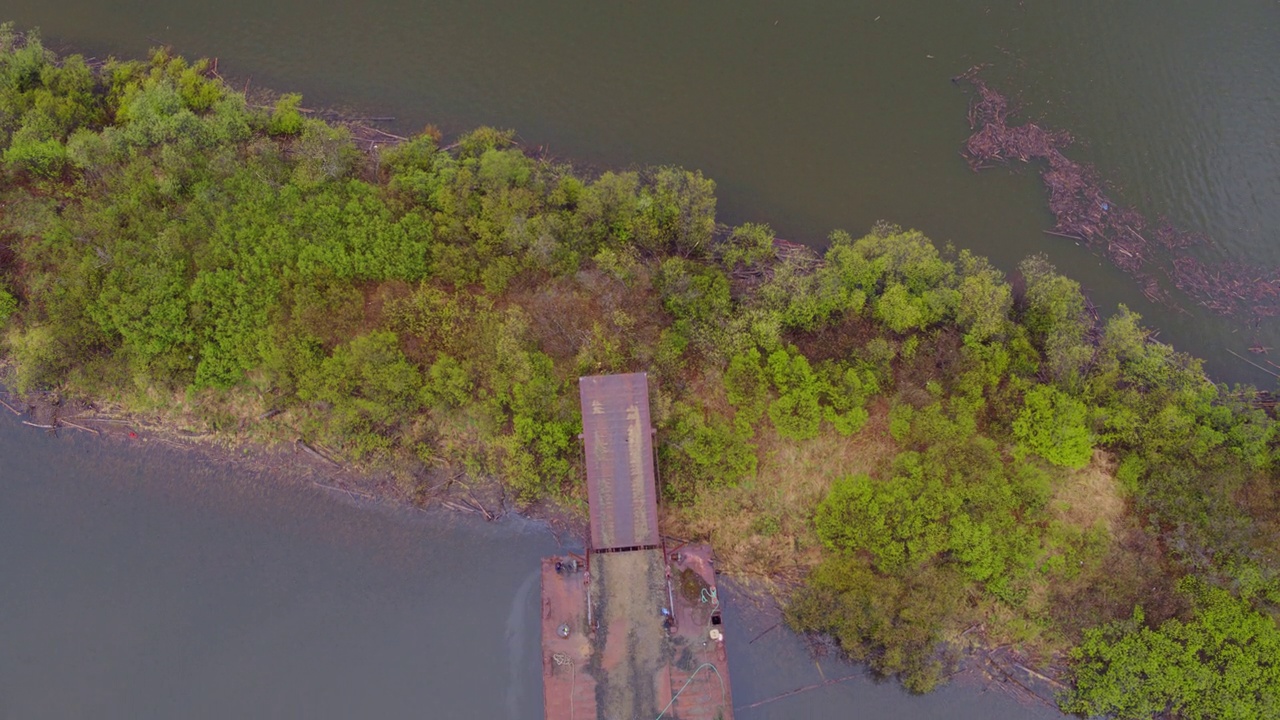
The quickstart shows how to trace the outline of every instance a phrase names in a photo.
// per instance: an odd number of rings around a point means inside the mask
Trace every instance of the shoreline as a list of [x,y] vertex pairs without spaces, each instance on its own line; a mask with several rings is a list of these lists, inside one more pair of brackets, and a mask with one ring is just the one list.
[[569,512],[519,512],[507,505],[497,480],[478,483],[462,481],[459,475],[447,478],[426,503],[418,502],[400,490],[390,472],[384,468],[361,468],[340,462],[298,436],[293,443],[270,443],[257,440],[240,440],[219,430],[196,434],[167,418],[150,419],[51,391],[39,391],[20,396],[0,384],[0,410],[16,417],[27,428],[57,435],[60,430],[90,434],[123,449],[134,444],[147,448],[151,442],[192,456],[229,464],[283,482],[301,483],[346,496],[354,501],[384,503],[405,509],[426,510],[436,505],[454,512],[474,515],[493,522],[512,512],[530,520],[544,522],[561,532],[578,529]]
[[[222,463],[284,485],[315,488],[344,498],[351,503],[422,512],[437,510],[475,517],[486,522],[500,522],[509,516],[542,524],[560,548],[569,549],[583,545],[568,538],[584,538],[589,531],[587,519],[549,500],[540,501],[523,510],[507,506],[499,479],[490,479],[478,485],[479,493],[467,483],[455,478],[422,505],[400,491],[387,470],[355,468],[327,457],[298,438],[293,447],[269,445],[260,441],[222,442],[230,438],[213,433],[196,436],[186,435],[176,423],[144,421],[127,413],[113,414],[83,400],[65,398],[53,391],[39,391],[21,397],[0,384],[0,412],[13,415],[29,430],[55,434],[62,430],[89,434],[120,449],[136,448],[140,453],[161,447],[180,453],[186,461],[204,459]],[[745,706],[753,708],[864,676],[883,682],[866,662],[851,660],[830,637],[799,632],[788,625],[782,605],[794,583],[782,575],[767,578],[726,573],[718,579],[750,612],[770,625],[762,632],[737,638],[749,644],[779,629],[801,640],[813,660],[831,656],[858,669],[857,673],[804,686]],[[1057,674],[1056,668],[1039,668],[1007,646],[991,646],[979,628],[971,628],[982,641],[959,649],[960,659],[946,679],[986,691],[995,688],[1022,705],[1038,705],[1062,712],[1044,688],[1061,684],[1043,673]],[[1037,689],[1035,679],[1044,680]]]

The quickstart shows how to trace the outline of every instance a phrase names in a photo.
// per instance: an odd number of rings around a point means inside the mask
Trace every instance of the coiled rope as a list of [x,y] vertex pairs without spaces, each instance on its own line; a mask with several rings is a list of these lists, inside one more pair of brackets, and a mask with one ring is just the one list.
[[560,666],[568,665],[571,669],[571,685],[569,702],[570,704],[570,720],[573,720],[575,711],[575,704],[574,693],[576,685],[576,666],[571,658],[567,654],[557,652],[552,655],[553,661]]
[[675,694],[667,705],[660,713],[655,720],[661,720],[678,698],[691,683],[698,673],[704,668],[710,668],[716,675],[719,681],[722,694],[721,706],[725,706],[727,699],[727,694],[723,678],[714,664],[707,662],[699,666],[693,673],[679,691]]

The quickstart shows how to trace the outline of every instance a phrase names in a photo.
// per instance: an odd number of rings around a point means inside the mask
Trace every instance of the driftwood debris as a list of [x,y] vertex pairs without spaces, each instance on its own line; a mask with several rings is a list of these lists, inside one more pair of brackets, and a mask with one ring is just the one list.
[[855,673],[836,678],[828,679],[821,682],[799,687],[789,691],[772,696],[748,705],[736,707],[735,712],[743,710],[752,709],[780,700],[806,692],[841,683],[860,677],[864,677],[862,673]]
[[95,435],[101,435],[100,431],[74,422],[66,419],[59,419],[60,424],[79,430],[91,433]]
[[1280,374],[1270,370],[1242,356],[1228,348],[1225,350],[1232,355],[1254,367],[1276,378],[1280,378]]
[[341,468],[341,464],[327,456],[311,446],[300,437],[295,442],[296,446],[316,458],[336,468]]
[[1136,278],[1149,301],[1175,306],[1156,272],[1203,307],[1217,314],[1255,320],[1280,316],[1280,268],[1264,268],[1229,262],[1209,264],[1189,252],[1190,248],[1210,244],[1204,236],[1176,228],[1165,218],[1150,219],[1119,203],[1106,192],[1106,185],[1093,166],[1072,160],[1062,152],[1075,140],[1068,132],[1043,128],[1035,123],[1010,124],[1011,104],[1008,98],[988,85],[979,75],[986,66],[978,65],[952,80],[958,84],[966,83],[976,92],[967,116],[972,132],[962,151],[974,172],[1015,161],[1041,163],[1040,173],[1049,195],[1049,206],[1057,224],[1046,233],[1078,241],[1103,254],[1115,265]]

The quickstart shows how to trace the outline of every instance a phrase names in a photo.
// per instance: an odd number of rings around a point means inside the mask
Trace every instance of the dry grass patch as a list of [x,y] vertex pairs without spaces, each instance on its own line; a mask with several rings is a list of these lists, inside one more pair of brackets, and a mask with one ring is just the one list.
[[1017,643],[1025,650],[1046,653],[1060,652],[1081,641],[1084,629],[1129,616],[1135,604],[1142,604],[1149,616],[1163,619],[1179,612],[1180,606],[1160,546],[1127,511],[1127,502],[1115,475],[1116,457],[1098,449],[1085,469],[1061,472],[1047,510],[1058,530],[1051,529],[1050,538],[1057,538],[1057,551],[1066,562],[1050,572],[1037,573],[1021,610],[1004,609],[988,610],[989,636],[994,642]]
[[1058,583],[1050,588],[1047,607],[1055,642],[1064,647],[1076,644],[1082,639],[1084,630],[1113,620],[1130,618],[1134,605],[1141,605],[1153,626],[1185,611],[1185,598],[1174,590],[1177,573],[1171,573],[1159,543],[1130,518],[1125,518],[1118,528],[1109,552],[1096,567],[1067,582]]
[[758,436],[760,461],[756,478],[736,486],[707,490],[689,507],[673,509],[665,520],[672,535],[709,539],[722,568],[739,576],[797,581],[821,560],[822,549],[811,522],[815,507],[836,478],[862,472],[879,474],[898,452],[887,431],[888,402],[878,398],[868,409],[872,418],[861,432],[848,438],[829,430],[813,440],[799,442],[778,438],[771,428]]
[[1071,595],[1097,583],[1099,573],[1109,572],[1107,565],[1114,560],[1116,541],[1125,526],[1125,503],[1120,486],[1115,477],[1116,459],[1106,451],[1096,450],[1089,464],[1080,470],[1054,470],[1056,480],[1048,506],[1051,523],[1047,540],[1051,552],[1029,586],[1025,607],[1032,613],[1040,612],[1049,606],[1055,596]]
[[1114,536],[1126,507],[1122,491],[1115,476],[1117,461],[1114,456],[1104,450],[1095,450],[1090,463],[1082,470],[1066,472],[1062,482],[1056,485],[1050,507],[1051,514],[1061,522],[1084,529],[1096,527],[1101,522],[1110,535]]

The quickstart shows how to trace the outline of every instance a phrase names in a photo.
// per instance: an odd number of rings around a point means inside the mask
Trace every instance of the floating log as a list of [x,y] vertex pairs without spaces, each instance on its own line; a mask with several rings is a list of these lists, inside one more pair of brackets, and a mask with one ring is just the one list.
[[848,675],[838,678],[829,679],[821,682],[799,687],[794,689],[756,702],[751,704],[734,708],[736,713],[736,711],[752,709],[774,702],[806,692],[841,683],[855,678],[862,677],[861,673]]
[[1279,379],[1280,375],[1242,356],[1227,347],[1226,351],[1239,359],[1268,374]]
[[101,435],[100,431],[98,430],[81,425],[69,420],[64,419],[60,419],[60,423],[69,427],[94,434],[95,435]]
[[345,494],[355,499],[359,498],[374,501],[378,499],[376,496],[366,493],[350,489],[337,486],[324,484],[316,481],[312,481],[311,485],[324,489]]

